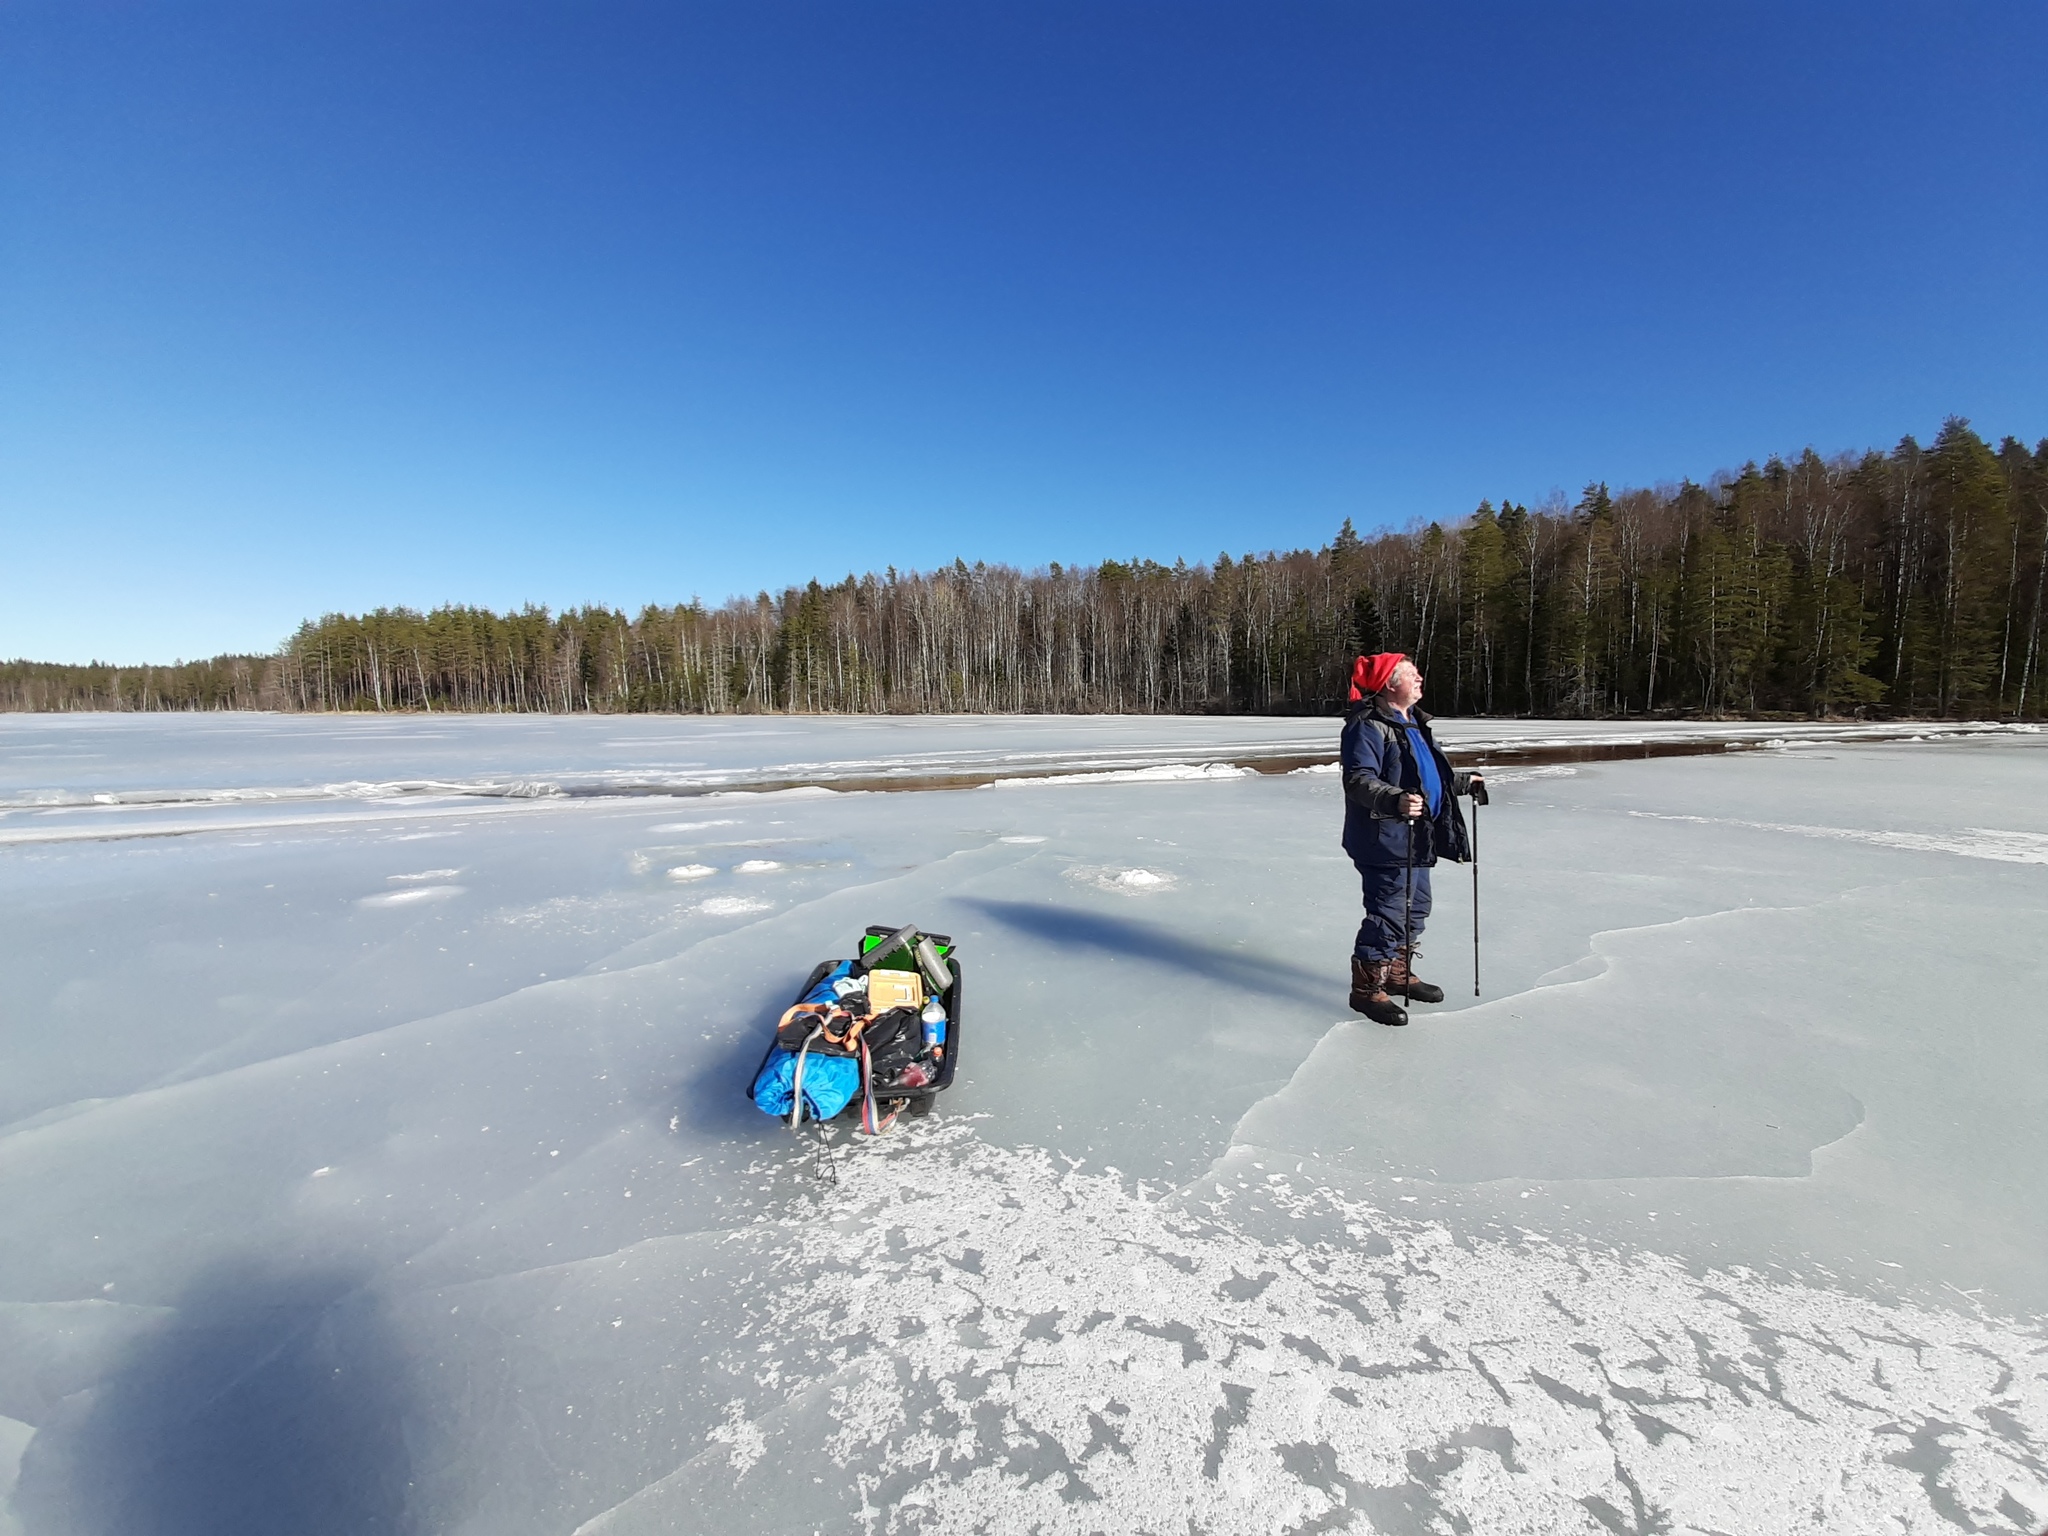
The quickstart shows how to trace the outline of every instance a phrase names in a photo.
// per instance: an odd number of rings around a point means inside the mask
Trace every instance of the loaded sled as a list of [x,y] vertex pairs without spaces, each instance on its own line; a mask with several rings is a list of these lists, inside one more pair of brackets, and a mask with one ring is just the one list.
[[898,1114],[925,1115],[956,1075],[960,1040],[961,970],[950,937],[905,926],[874,925],[865,930],[856,957],[818,962],[779,1021],[747,1093],[756,1106],[795,1128],[807,1120],[820,1122],[857,1116],[862,1130],[874,1136],[889,1128]]

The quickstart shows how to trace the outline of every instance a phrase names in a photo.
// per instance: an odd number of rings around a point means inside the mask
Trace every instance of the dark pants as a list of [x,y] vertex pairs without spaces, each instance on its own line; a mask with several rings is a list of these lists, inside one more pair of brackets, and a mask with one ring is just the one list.
[[1365,914],[1353,949],[1357,958],[1369,961],[1391,961],[1402,949],[1404,918],[1411,941],[1418,940],[1431,909],[1430,869],[1422,866],[1412,869],[1412,901],[1409,886],[1410,872],[1402,865],[1390,865],[1356,864],[1362,879]]

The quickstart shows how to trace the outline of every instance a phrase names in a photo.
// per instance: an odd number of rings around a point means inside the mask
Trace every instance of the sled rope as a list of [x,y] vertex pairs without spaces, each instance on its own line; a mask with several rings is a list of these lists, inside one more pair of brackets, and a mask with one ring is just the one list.
[[863,1039],[859,1045],[862,1093],[861,1130],[870,1137],[877,1137],[889,1130],[897,1117],[893,1111],[885,1117],[879,1115],[873,1092],[871,1063],[867,1042]]

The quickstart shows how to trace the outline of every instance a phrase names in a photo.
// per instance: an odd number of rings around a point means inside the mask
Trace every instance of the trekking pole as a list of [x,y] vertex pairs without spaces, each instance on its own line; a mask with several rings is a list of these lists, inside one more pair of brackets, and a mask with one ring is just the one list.
[[1412,913],[1413,877],[1416,819],[1410,816],[1407,820],[1407,845],[1404,872],[1405,886],[1403,944],[1401,962],[1404,980],[1403,997],[1409,997],[1408,983],[1412,982]]
[[1478,812],[1482,799],[1474,796],[1472,807],[1471,851],[1472,859],[1474,975],[1474,996],[1480,996],[1480,925]]

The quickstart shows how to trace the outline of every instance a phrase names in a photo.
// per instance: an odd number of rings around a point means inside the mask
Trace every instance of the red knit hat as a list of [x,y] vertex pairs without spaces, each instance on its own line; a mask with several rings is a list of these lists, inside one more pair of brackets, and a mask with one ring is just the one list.
[[1409,658],[1403,653],[1380,653],[1369,656],[1360,656],[1354,662],[1349,699],[1356,701],[1378,693],[1386,687],[1398,665]]

